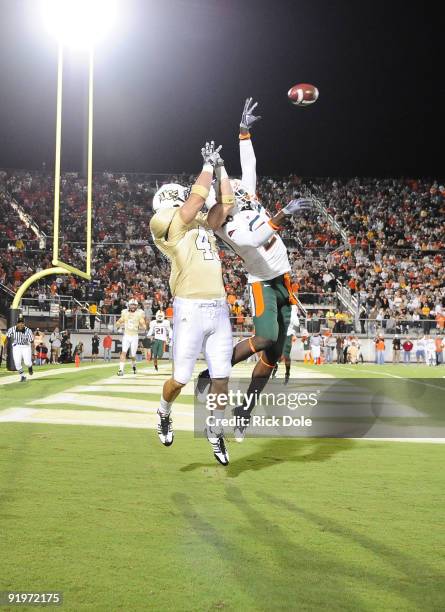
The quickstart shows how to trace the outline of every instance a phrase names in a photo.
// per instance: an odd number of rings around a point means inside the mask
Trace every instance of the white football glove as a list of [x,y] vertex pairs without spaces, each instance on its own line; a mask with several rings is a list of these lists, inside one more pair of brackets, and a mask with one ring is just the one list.
[[223,145],[221,145],[215,149],[215,145],[214,140],[210,142],[206,142],[205,146],[201,148],[201,153],[205,164],[210,164],[215,167],[224,165],[224,162],[219,153]]
[[314,203],[312,199],[308,198],[297,198],[299,199],[294,199],[289,202],[282,210],[284,214],[289,215],[310,210],[314,207]]
[[252,105],[252,98],[247,98],[245,102],[244,108],[242,114],[240,125],[240,127],[250,131],[252,125],[257,121],[261,119],[261,116],[255,116],[252,114],[258,103],[256,102]]

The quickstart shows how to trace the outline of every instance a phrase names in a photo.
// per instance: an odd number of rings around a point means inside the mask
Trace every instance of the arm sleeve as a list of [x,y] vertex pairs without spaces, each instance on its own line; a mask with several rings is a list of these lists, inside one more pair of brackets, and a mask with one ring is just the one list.
[[150,322],[150,325],[147,333],[147,337],[151,337],[153,334],[154,324],[153,326],[153,322],[154,321]]
[[250,194],[254,195],[256,192],[256,159],[251,138],[239,141],[240,155],[240,159],[242,174],[242,179],[241,181],[243,186]]
[[275,234],[275,230],[266,221],[253,230],[249,230],[239,226],[234,223],[228,223],[225,227],[225,233],[230,240],[234,242],[238,246],[249,246],[257,248],[263,245]]

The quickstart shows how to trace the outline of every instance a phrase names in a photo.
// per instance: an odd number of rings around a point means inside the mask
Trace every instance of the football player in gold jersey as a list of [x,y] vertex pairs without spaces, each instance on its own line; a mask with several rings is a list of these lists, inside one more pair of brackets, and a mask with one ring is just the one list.
[[138,333],[140,326],[144,331],[146,328],[146,324],[144,312],[139,307],[137,300],[131,298],[128,303],[128,308],[122,311],[121,316],[116,323],[116,328],[124,327],[124,332],[122,342],[122,348],[118,373],[118,376],[123,376],[126,356],[129,349],[132,362],[133,373],[136,374],[136,367],[135,362],[138,343]]
[[[170,415],[173,402],[191,378],[196,361],[202,351],[207,362],[212,382],[210,392],[217,394],[226,394],[231,366],[232,336],[220,261],[213,231],[221,226],[234,203],[233,192],[219,152],[211,141],[202,150],[204,165],[200,174],[188,195],[186,188],[177,184],[164,185],[156,193],[153,200],[154,215],[149,225],[156,245],[171,261],[170,289],[174,298],[173,341],[173,375],[164,384],[159,410],[158,436],[164,445],[169,446],[173,443],[174,437]],[[206,426],[206,433],[216,459],[224,466],[230,461],[225,443],[221,423],[225,408],[220,405],[213,415],[212,424]],[[217,179],[217,193],[218,203],[207,213],[200,212],[209,195],[214,174]]]

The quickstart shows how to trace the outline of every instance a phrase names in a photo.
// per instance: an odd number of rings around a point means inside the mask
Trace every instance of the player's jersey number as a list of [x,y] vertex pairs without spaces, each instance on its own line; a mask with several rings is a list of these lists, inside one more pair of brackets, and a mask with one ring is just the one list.
[[195,243],[198,250],[202,251],[204,260],[208,260],[219,259],[218,253],[213,250],[206,231],[203,227],[199,227]]

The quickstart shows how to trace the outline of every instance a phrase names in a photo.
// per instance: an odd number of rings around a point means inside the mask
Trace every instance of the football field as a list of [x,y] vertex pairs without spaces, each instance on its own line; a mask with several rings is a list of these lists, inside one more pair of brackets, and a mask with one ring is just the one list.
[[[439,443],[344,439],[283,439],[247,438],[242,445],[229,441],[231,464],[226,468],[216,464],[207,441],[193,436],[193,385],[188,385],[174,407],[175,443],[167,449],[159,443],[155,429],[155,413],[162,384],[171,369],[164,361],[158,374],[145,364],[139,365],[138,374],[116,377],[117,365],[83,363],[79,369],[69,366],[36,368],[36,374],[25,384],[18,384],[16,374],[0,374],[0,591],[62,591],[64,610],[426,610],[444,609],[444,531],[443,527],[445,446]],[[445,367],[403,366],[350,366],[293,367],[293,376],[444,378]],[[249,376],[253,364],[238,365],[235,374]]]

